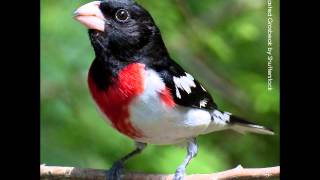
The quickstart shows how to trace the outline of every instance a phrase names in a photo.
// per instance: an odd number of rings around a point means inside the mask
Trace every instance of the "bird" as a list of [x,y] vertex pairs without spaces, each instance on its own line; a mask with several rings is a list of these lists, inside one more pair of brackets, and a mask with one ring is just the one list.
[[98,108],[104,115],[107,123],[119,132],[135,142],[136,148],[131,152],[114,163],[107,175],[108,179],[119,180],[124,171],[125,162],[132,157],[139,154],[146,148],[147,144],[162,145],[186,144],[187,155],[184,160],[175,171],[173,180],[183,180],[186,173],[186,168],[190,162],[198,153],[198,145],[197,140],[198,136],[229,129],[242,133],[254,133],[271,135],[275,133],[270,129],[234,115],[226,111],[220,110],[211,95],[201,83],[191,74],[186,71],[172,59],[166,47],[159,28],[150,13],[143,7],[133,0],[103,0],[90,2],[79,7],[74,13],[74,18],[87,28],[89,37],[95,56],[88,73],[88,85],[90,93]]

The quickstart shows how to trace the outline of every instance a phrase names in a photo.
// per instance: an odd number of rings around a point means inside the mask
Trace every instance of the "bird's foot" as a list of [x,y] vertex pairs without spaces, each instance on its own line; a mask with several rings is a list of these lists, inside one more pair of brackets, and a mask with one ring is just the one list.
[[176,171],[175,175],[174,176],[173,180],[184,180],[185,174],[185,168],[183,167],[179,167]]
[[123,173],[124,166],[122,161],[118,161],[114,163],[111,169],[107,171],[107,180],[121,180],[121,176]]

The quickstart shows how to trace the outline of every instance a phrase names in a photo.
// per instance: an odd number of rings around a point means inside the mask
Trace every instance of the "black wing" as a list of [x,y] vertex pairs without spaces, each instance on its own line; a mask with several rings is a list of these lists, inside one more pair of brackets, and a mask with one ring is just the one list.
[[203,86],[191,75],[186,72],[183,68],[173,61],[170,60],[165,63],[167,65],[160,67],[156,68],[161,77],[165,83],[166,87],[170,89],[173,97],[176,104],[183,106],[210,110],[217,109],[217,106],[213,100],[211,96]]

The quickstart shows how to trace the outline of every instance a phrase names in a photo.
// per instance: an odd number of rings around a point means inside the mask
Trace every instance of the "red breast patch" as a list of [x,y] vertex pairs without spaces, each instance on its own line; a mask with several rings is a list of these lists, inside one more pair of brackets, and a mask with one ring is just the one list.
[[96,85],[89,72],[88,82],[91,93],[94,99],[103,113],[105,113],[112,123],[113,127],[117,129],[120,132],[132,138],[139,138],[143,137],[143,133],[132,125],[129,118],[129,105],[132,100],[143,92],[144,88],[144,71],[145,65],[137,63],[129,65],[121,70],[115,83],[108,88],[107,90],[103,91],[99,90]]

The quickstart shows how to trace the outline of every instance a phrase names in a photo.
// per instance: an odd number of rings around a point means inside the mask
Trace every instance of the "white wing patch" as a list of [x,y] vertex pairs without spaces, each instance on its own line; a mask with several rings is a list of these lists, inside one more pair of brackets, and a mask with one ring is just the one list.
[[173,80],[175,84],[176,88],[176,94],[179,99],[181,99],[181,95],[179,91],[179,89],[183,90],[187,92],[189,95],[192,91],[191,90],[192,87],[196,87],[196,84],[195,84],[193,76],[187,73],[186,74],[185,72],[186,76],[182,76],[178,78],[179,77],[173,77]]
[[200,102],[200,108],[205,107],[206,107],[206,106],[208,102],[208,100],[206,99],[202,100]]
[[181,95],[179,90],[177,86],[176,89],[176,96],[180,99],[181,99]]

